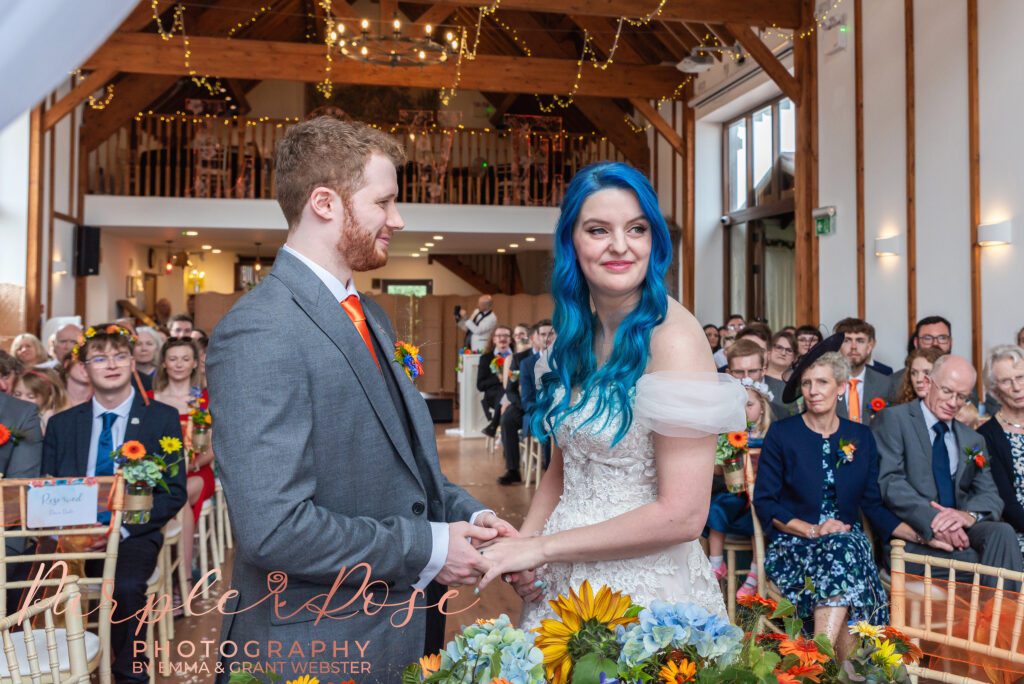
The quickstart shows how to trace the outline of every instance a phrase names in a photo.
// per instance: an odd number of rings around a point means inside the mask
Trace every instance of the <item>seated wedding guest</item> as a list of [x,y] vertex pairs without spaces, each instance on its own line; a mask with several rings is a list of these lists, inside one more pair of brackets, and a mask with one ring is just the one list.
[[[747,491],[736,493],[726,491],[712,494],[706,528],[709,550],[709,558],[714,573],[720,581],[728,571],[723,555],[726,535],[753,537],[754,533]],[[755,440],[762,441],[771,423],[771,403],[773,396],[765,383],[744,378],[742,382],[747,388],[746,417],[748,425],[747,435],[750,448],[748,457],[753,458],[756,452],[753,446]],[[737,597],[754,594],[757,590],[758,572],[757,559],[753,558],[746,579],[737,592]],[[721,475],[722,466],[716,465],[716,475]],[[756,473],[756,464],[752,464]]]
[[842,333],[845,337],[840,352],[849,360],[850,368],[847,389],[839,401],[837,410],[839,417],[868,425],[876,414],[878,403],[872,403],[876,399],[887,397],[889,386],[888,377],[867,366],[876,342],[874,327],[861,319],[853,318],[846,318],[839,321],[834,327],[833,333]]
[[[772,335],[771,330],[764,324],[758,321],[755,321],[748,324],[735,335],[735,340],[749,339],[756,343],[765,353],[766,360],[769,345]],[[718,367],[719,372],[727,372],[727,364],[723,364]]]
[[[95,394],[91,401],[57,414],[51,420],[43,444],[43,476],[64,478],[112,475],[116,466],[109,455],[127,441],[140,441],[148,453],[162,453],[159,442],[163,437],[182,438],[180,424],[174,408],[148,399],[134,389],[132,381],[134,340],[124,328],[103,325],[96,327],[78,348],[79,357],[84,363]],[[123,526],[112,593],[116,605],[111,620],[112,671],[116,682],[148,682],[145,652],[134,656],[132,647],[137,629],[146,629],[135,615],[145,606],[147,581],[156,567],[163,539],[161,529],[178,511],[186,501],[185,468],[180,466],[176,477],[167,472],[163,476],[169,490],[155,486],[150,523]],[[103,561],[87,561],[87,573],[99,575],[103,570],[92,566]],[[89,548],[93,551],[103,551],[106,541],[105,537]],[[181,456],[180,452],[167,457],[173,463]]]
[[1003,520],[1014,528],[1020,549],[1024,552],[1024,485],[1024,352],[1019,345],[1000,345],[989,350],[985,359],[983,377],[987,390],[997,398],[1002,406],[992,419],[983,424],[977,431],[984,437],[991,466],[991,473],[1004,505],[1002,514]]
[[35,478],[40,475],[42,460],[42,434],[38,407],[35,403],[16,398],[4,393],[0,393],[0,424],[4,429],[0,434],[0,476],[7,479],[18,478]]
[[924,398],[928,385],[928,377],[935,363],[944,353],[941,349],[934,347],[916,348],[908,354],[905,363],[905,369],[909,369],[909,373],[901,371],[902,379],[899,390],[888,404],[897,405]]
[[497,327],[497,317],[492,310],[493,300],[491,296],[485,294],[478,297],[478,307],[469,315],[464,308],[459,308],[457,325],[466,331],[464,346],[469,348],[478,353],[485,351],[491,339],[492,333]]
[[170,336],[170,330],[165,326],[160,325],[155,328],[161,339],[161,344],[167,340]]
[[[199,351],[195,342],[187,337],[170,339],[161,349],[156,375],[153,384],[153,399],[173,407],[178,411],[185,448],[194,457],[187,462],[187,504],[191,509],[191,515],[186,514],[182,520],[182,539],[193,540],[195,528],[204,502],[214,495],[215,481],[212,465],[214,458],[209,439],[204,442],[205,448],[200,451],[193,451],[193,424],[190,413],[201,404],[204,394],[200,384]],[[194,548],[192,543],[185,543],[183,557],[184,566],[191,571]]]
[[868,427],[842,418],[837,413],[838,398],[846,391],[849,369],[848,359],[837,351],[843,344],[844,334],[835,334],[809,350],[795,369],[782,398],[792,402],[802,393],[807,412],[772,424],[765,438],[759,460],[753,505],[768,539],[764,566],[768,577],[796,607],[799,618],[814,618],[814,633],[826,633],[837,647],[840,659],[850,653],[851,644],[846,622],[867,620],[874,624],[888,624],[888,601],[872,556],[870,543],[861,525],[861,511],[871,522],[876,534],[886,541],[893,536],[908,540],[918,538],[912,529],[883,506],[878,485],[878,461],[875,441]]
[[165,298],[160,298],[156,304],[154,318],[159,327],[168,325],[172,314],[171,302]]
[[501,357],[506,363],[512,354],[511,345],[511,329],[505,326],[494,327],[493,342],[493,350],[482,355],[479,364],[477,378],[477,389],[484,395],[481,401],[489,423],[483,430],[484,434],[490,437],[494,437],[500,422],[501,415],[500,404],[504,391],[501,379],[503,375],[503,364],[499,367],[497,363],[492,364],[496,357]]
[[19,373],[24,370],[24,366],[18,359],[4,351],[0,350],[0,393],[6,394],[10,394]]
[[726,372],[741,381],[745,378],[758,382],[764,382],[772,393],[774,398],[771,403],[773,419],[778,420],[799,413],[799,406],[795,403],[784,403],[781,398],[786,384],[780,380],[765,376],[766,352],[756,340],[757,338],[744,337],[738,340],[726,350],[727,364]]
[[[998,519],[1004,507],[988,464],[978,465],[973,454],[988,456],[983,437],[957,421],[955,417],[969,397],[976,378],[975,370],[967,360],[957,355],[945,354],[936,361],[928,378],[928,387],[924,398],[884,409],[878,413],[872,426],[880,453],[879,482],[885,505],[912,526],[925,542],[907,543],[907,552],[934,555],[1018,571],[1024,567],[1014,528]],[[921,567],[908,563],[907,573],[920,574]]]
[[713,324],[706,324],[703,329],[710,345],[712,352],[717,352],[720,347],[719,343],[720,337],[719,328]]
[[780,332],[785,332],[791,334],[795,339],[797,327],[789,325],[782,328]]
[[192,317],[187,314],[179,314],[171,317],[169,327],[170,337],[188,337],[190,336],[194,326]]
[[810,325],[803,325],[797,328],[795,336],[797,343],[796,356],[798,361],[813,347],[821,342],[823,338],[817,327]]
[[49,420],[53,415],[62,411],[69,407],[66,391],[57,373],[48,369],[28,369],[19,374],[11,394],[15,398],[34,403],[38,408],[42,431],[45,434]]
[[47,362],[39,366],[43,367],[57,369],[60,365],[60,360],[64,358],[73,348],[82,332],[82,328],[73,323],[69,323],[62,326],[56,331],[52,337],[50,344],[51,359]]
[[207,386],[206,379],[206,365],[207,353],[209,342],[208,338],[201,338],[197,340],[194,340],[199,353],[199,363],[200,385],[204,390]]
[[[952,346],[951,325],[948,320],[940,316],[927,316],[918,321],[908,344],[908,354],[915,349],[934,348],[940,350],[943,354],[950,353]],[[890,401],[895,399],[901,387],[903,376],[907,369],[906,367],[894,372],[890,377],[890,387],[887,397]]]
[[74,354],[73,350],[65,355],[62,361],[60,369],[60,376],[67,393],[67,402],[68,408],[79,405],[88,401],[92,398],[92,389],[85,366]]
[[1016,342],[1019,347],[1024,348],[1024,326],[1018,332],[1016,336]]
[[745,322],[743,317],[738,314],[732,314],[727,317],[724,328],[725,334],[722,338],[721,348],[712,356],[716,366],[721,369],[726,363],[724,351],[727,346],[735,341],[740,331],[744,328]]
[[513,339],[515,352],[518,353],[531,349],[530,330],[530,326],[525,323],[519,323],[513,327]]
[[795,355],[797,344],[793,335],[785,331],[780,331],[772,336],[768,351],[768,363],[766,371],[766,376],[783,382],[787,381],[792,372],[792,367],[795,361]]
[[977,430],[985,420],[980,416],[978,408],[973,404],[967,401],[956,415],[956,420],[973,430]]
[[[529,429],[532,413],[537,401],[537,394],[541,386],[539,369],[541,360],[545,358],[557,338],[557,334],[553,328],[551,319],[542,319],[531,328],[531,336],[540,352],[525,359],[520,365],[520,392],[524,414],[523,422],[524,436],[529,436]],[[542,444],[543,466],[546,471],[550,460],[550,439]]]
[[206,332],[198,328],[194,328],[189,335],[194,341],[198,341],[202,340],[208,344],[209,337]]
[[11,347],[11,354],[20,361],[25,368],[31,368],[46,363],[48,359],[45,348],[40,340],[36,336],[29,333],[22,333],[14,338]]
[[138,341],[135,346],[134,353],[136,371],[141,375],[145,375],[151,378],[156,374],[160,349],[163,343],[162,339],[156,329],[148,326],[142,326],[137,329],[137,335]]
[[505,486],[522,482],[519,465],[520,461],[519,439],[525,413],[523,406],[521,392],[521,365],[526,359],[539,354],[543,348],[532,338],[529,347],[512,355],[505,368],[504,396],[502,400],[500,424],[502,432],[502,445],[506,468],[506,472],[497,479],[498,483]]

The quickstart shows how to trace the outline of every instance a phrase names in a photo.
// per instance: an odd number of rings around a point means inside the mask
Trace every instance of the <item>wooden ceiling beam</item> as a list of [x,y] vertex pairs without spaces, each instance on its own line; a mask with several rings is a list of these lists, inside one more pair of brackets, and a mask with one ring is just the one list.
[[[191,66],[198,73],[206,73],[223,78],[270,79],[314,82],[323,78],[323,45],[196,37],[191,39]],[[506,92],[530,92],[565,95],[571,90],[578,70],[575,60],[497,56],[480,54],[475,60],[462,62],[461,89]],[[173,76],[186,75],[181,47],[152,34],[114,34],[82,67],[88,70],[117,68],[124,72]],[[577,94],[604,97],[638,97],[654,99],[671,95],[679,73],[670,66],[617,65],[611,69],[597,73],[584,71]],[[416,68],[395,68],[362,64],[345,60],[335,62],[331,73],[333,82],[428,88],[451,87],[456,75],[455,59],[446,64]]]
[[660,22],[664,30],[676,40],[679,44],[683,46],[688,55],[698,44],[696,40],[692,38],[692,34],[683,28],[681,24],[669,22]]
[[[571,15],[570,18],[579,29],[588,31],[591,36],[606,57],[610,51],[617,28],[617,22],[613,22],[606,18],[587,15]],[[624,26],[616,51],[615,59],[624,63],[647,64],[648,60],[643,57],[631,43],[632,32]]]
[[[741,23],[747,25],[761,26],[774,25],[779,28],[797,28],[800,24],[800,0],[676,0],[663,6],[658,18],[667,21],[688,21],[722,23]],[[501,0],[501,10],[519,10],[576,15],[586,15],[610,17],[641,17],[650,14],[658,5],[651,0],[561,0],[555,4],[549,0]],[[445,0],[451,4],[473,7],[479,7],[482,0]],[[411,2],[432,3],[436,0],[407,0]]]
[[795,102],[800,100],[801,84],[786,68],[754,32],[747,25],[731,24],[727,27],[734,35],[740,44],[789,98]]
[[[135,32],[140,31],[148,26],[154,19],[154,12],[151,0],[140,0],[136,6],[120,25],[117,31],[128,32]],[[166,10],[176,4],[176,0],[157,0],[157,14],[161,14]]]
[[676,152],[685,158],[686,152],[683,140],[679,134],[661,115],[654,106],[650,104],[647,100],[639,98],[630,98],[631,103],[651,124],[673,148]]
[[69,92],[52,106],[44,112],[42,119],[43,131],[47,131],[96,91],[100,89],[117,74],[115,69],[95,71],[87,76]]
[[435,4],[425,11],[414,23],[410,35],[416,35],[425,30],[426,25],[430,25],[435,28],[447,21],[455,11],[457,7],[447,4]]
[[[710,32],[706,26],[692,22],[681,22],[682,26],[695,37],[698,46],[707,45]],[[716,61],[722,61],[722,55],[718,52],[711,53]]]
[[[736,38],[730,30],[725,25],[719,24],[708,24],[708,28],[722,46],[731,46],[736,44]],[[736,26],[740,24],[732,24]]]

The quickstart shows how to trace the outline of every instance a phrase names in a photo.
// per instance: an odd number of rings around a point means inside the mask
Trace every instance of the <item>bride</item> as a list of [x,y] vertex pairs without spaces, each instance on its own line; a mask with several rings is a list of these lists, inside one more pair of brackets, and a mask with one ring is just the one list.
[[725,614],[721,591],[698,541],[708,514],[717,433],[745,428],[745,391],[733,378],[716,373],[705,334],[693,315],[665,293],[664,278],[671,256],[671,240],[653,188],[639,172],[625,164],[603,162],[583,168],[568,186],[557,228],[553,276],[554,326],[559,335],[550,355],[531,429],[533,434],[554,437],[551,459],[517,538],[502,538],[481,551],[494,564],[480,582],[480,590],[499,576],[512,583],[525,602],[519,626],[528,630],[554,614],[545,601],[589,581],[595,588],[605,585],[631,596],[634,603],[645,605],[656,599],[695,603],[714,613]]

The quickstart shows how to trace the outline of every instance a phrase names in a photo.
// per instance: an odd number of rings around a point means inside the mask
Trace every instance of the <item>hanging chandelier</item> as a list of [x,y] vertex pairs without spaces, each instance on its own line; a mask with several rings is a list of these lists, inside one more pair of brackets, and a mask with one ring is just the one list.
[[402,35],[402,25],[395,12],[392,22],[390,34],[384,34],[382,25],[380,34],[375,36],[370,33],[370,22],[366,19],[362,19],[360,35],[349,38],[345,37],[345,26],[339,23],[330,34],[331,41],[335,42],[343,56],[368,64],[399,67],[437,65],[447,61],[450,50],[458,50],[458,42],[450,33],[443,44],[432,39],[433,26],[425,25],[425,35],[419,38]]

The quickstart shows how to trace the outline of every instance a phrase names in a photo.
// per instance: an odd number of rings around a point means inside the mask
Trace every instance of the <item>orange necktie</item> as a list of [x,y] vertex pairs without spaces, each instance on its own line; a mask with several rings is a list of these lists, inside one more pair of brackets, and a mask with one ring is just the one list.
[[858,379],[849,379],[850,387],[848,405],[849,409],[848,412],[850,420],[857,422],[861,422],[860,409],[860,402],[859,393],[857,389]]
[[380,365],[375,353],[370,336],[370,332],[367,325],[365,315],[358,296],[351,295],[341,302],[341,305],[350,318],[363,339],[369,352],[380,370]]

